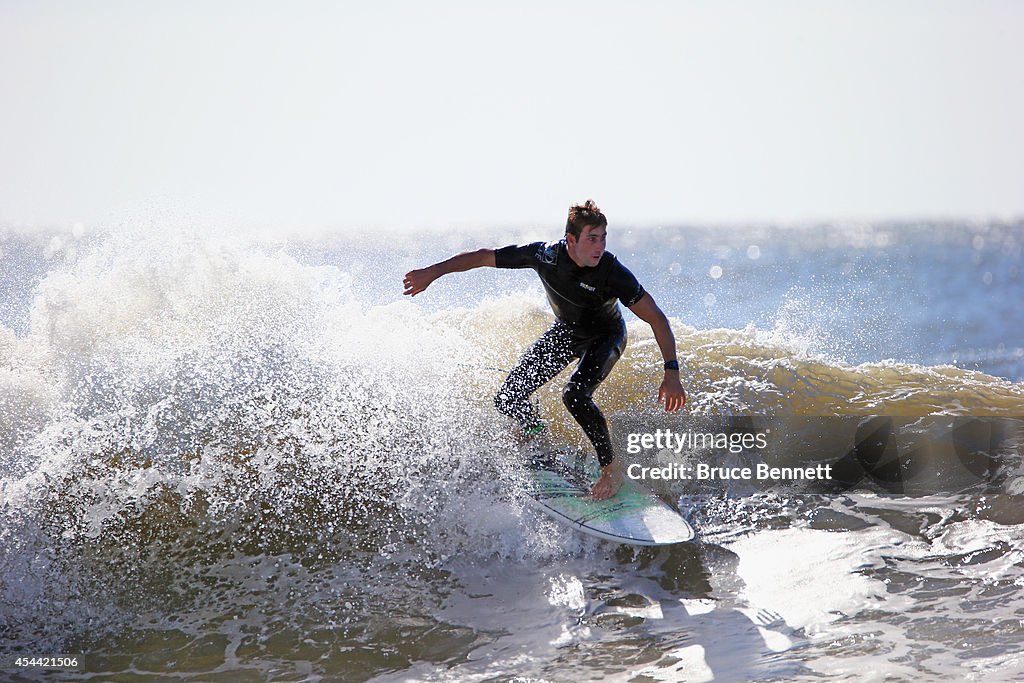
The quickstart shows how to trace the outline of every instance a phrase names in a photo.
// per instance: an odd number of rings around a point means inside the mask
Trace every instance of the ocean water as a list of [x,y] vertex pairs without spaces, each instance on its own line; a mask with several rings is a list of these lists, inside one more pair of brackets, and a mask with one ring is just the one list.
[[[0,671],[10,680],[614,681],[1019,680],[1024,677],[1024,427],[1024,223],[987,223],[611,228],[608,247],[630,267],[672,320],[689,400],[685,414],[665,415],[655,402],[661,360],[649,328],[627,312],[630,347],[598,394],[623,458],[651,465],[667,453],[624,454],[630,433],[706,428],[773,429],[766,451],[683,450],[672,457],[730,466],[762,460],[790,466],[864,452],[879,420],[886,420],[901,485],[876,478],[829,490],[755,490],[741,482],[658,481],[651,488],[688,515],[699,533],[695,542],[653,550],[609,544],[555,525],[523,503],[518,453],[490,399],[517,356],[552,320],[533,272],[482,270],[448,276],[414,299],[401,297],[401,274],[464,249],[559,237],[557,227],[402,234],[248,237],[200,230],[0,231]],[[537,394],[558,441],[586,446],[558,399],[563,376]],[[13,657],[76,654],[77,667],[51,670],[17,667]]]

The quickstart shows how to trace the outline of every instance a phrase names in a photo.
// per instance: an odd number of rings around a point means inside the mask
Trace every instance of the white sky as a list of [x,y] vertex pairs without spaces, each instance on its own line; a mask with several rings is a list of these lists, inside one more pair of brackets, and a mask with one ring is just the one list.
[[0,224],[87,224],[170,211],[202,221],[347,227],[543,223],[561,224],[570,202],[593,196],[615,223],[941,217],[982,218],[1024,216],[1024,1],[688,2],[463,2],[67,2],[0,0]]

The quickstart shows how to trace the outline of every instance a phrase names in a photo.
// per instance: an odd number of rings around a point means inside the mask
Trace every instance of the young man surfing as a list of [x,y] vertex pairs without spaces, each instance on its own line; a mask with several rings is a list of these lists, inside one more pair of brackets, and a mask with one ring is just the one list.
[[665,374],[657,395],[668,411],[677,412],[685,403],[685,393],[680,383],[674,336],[664,313],[634,277],[611,253],[605,251],[608,221],[592,200],[570,207],[563,241],[552,243],[541,242],[461,253],[445,261],[405,274],[404,293],[413,296],[425,290],[438,277],[479,267],[530,268],[537,271],[556,319],[553,325],[524,353],[495,396],[497,410],[519,422],[526,437],[541,433],[545,427],[528,399],[531,394],[566,368],[573,359],[580,359],[563,392],[563,402],[595,448],[601,468],[600,476],[591,489],[591,497],[600,500],[614,496],[623,483],[622,467],[615,460],[607,423],[592,398],[595,390],[609,374],[626,346],[626,327],[618,305],[618,300],[651,326],[665,362]]

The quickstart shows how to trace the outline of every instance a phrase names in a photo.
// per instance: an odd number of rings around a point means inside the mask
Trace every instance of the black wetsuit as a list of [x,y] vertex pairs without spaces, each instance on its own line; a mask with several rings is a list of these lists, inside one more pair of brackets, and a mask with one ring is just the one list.
[[516,419],[526,428],[539,424],[540,419],[527,397],[563,370],[573,358],[581,359],[563,391],[563,402],[594,446],[601,466],[609,464],[614,457],[607,423],[592,399],[593,392],[608,375],[624,350],[626,343],[626,329],[617,301],[629,307],[637,303],[646,294],[638,281],[611,253],[605,252],[596,267],[580,267],[570,259],[564,240],[554,243],[538,242],[521,246],[512,245],[495,251],[495,265],[499,268],[533,268],[539,275],[556,318],[555,322],[523,355],[495,396],[495,404],[500,412]]

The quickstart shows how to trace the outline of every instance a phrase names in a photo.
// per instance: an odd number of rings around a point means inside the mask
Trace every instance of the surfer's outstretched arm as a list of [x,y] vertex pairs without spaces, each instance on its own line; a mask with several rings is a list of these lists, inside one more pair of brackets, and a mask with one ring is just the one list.
[[[651,326],[653,332],[666,364],[677,361],[675,338],[667,318],[649,293],[645,293],[637,303],[630,307],[631,311]],[[686,394],[680,382],[679,370],[676,363],[676,369],[666,369],[664,379],[659,389],[658,400],[665,401],[665,410],[675,412],[682,408],[686,400]]]
[[446,260],[421,269],[411,271],[404,276],[403,284],[405,289],[404,294],[414,296],[423,291],[435,280],[444,275],[455,272],[461,272],[480,267],[495,267],[495,253],[493,249],[480,249],[475,251],[461,253]]

